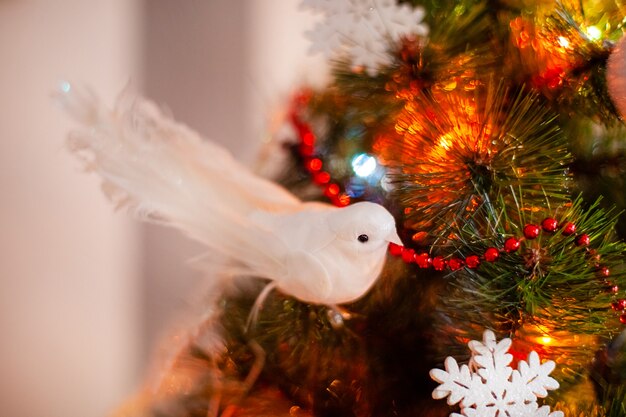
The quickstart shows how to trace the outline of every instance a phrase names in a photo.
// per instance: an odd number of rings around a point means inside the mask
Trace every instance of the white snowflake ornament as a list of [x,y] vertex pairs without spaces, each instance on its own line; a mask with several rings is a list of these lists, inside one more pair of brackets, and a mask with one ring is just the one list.
[[323,20],[317,23],[312,30],[304,33],[312,41],[311,52],[323,52],[327,57],[334,58],[343,54],[348,56],[353,66],[358,67],[364,67],[368,74],[373,76],[377,74],[380,68],[391,63],[391,57],[388,52],[391,46],[404,35],[425,38],[428,34],[428,28],[422,21],[425,15],[425,10],[421,7],[414,8],[406,4],[397,4],[395,0],[302,0],[302,6],[313,10],[323,15]]
[[517,417],[563,417],[563,412],[559,411],[550,412],[549,406],[538,407],[537,398],[545,398],[550,390],[556,390],[559,386],[558,382],[548,375],[555,369],[555,364],[552,360],[541,363],[538,354],[532,350],[528,357],[528,361],[518,361],[518,369],[514,370],[509,366],[513,358],[508,352],[511,345],[511,339],[506,338],[497,343],[493,332],[487,329],[483,335],[483,341],[470,341],[468,345],[471,351],[470,364],[459,366],[454,358],[448,357],[444,362],[445,370],[435,369],[430,370],[430,377],[440,384],[432,393],[434,400],[448,397],[447,402],[451,406],[460,403],[461,414],[453,413],[449,417],[494,417],[498,416]]

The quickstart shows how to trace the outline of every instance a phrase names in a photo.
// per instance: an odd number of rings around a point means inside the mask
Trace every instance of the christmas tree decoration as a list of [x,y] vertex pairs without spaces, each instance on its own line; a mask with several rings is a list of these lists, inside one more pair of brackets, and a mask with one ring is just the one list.
[[[509,23],[512,43],[516,52],[509,57],[511,76],[531,85],[549,99],[559,111],[603,119],[607,123],[614,123],[618,115],[614,104],[607,91],[607,61],[613,50],[615,40],[620,38],[623,25],[624,6],[617,3],[585,1],[565,1],[551,3],[541,2],[529,7],[533,12],[521,8],[517,15],[513,14]],[[525,70],[519,71],[521,65]]]
[[547,218],[543,220],[541,224],[542,228],[545,232],[552,233],[556,231],[558,227],[558,222],[556,219],[552,218]]
[[321,94],[306,89],[295,94],[289,109],[288,124],[294,133],[294,142],[288,146],[294,157],[296,175],[290,170],[281,178],[281,182],[303,197],[323,199],[341,207],[355,201],[368,201],[383,202],[388,189],[386,181],[386,171],[375,154],[373,147],[379,136],[392,129],[390,114],[394,114],[399,107],[397,103],[393,103],[389,94],[379,92],[375,93],[378,105],[385,110],[373,116],[368,110],[371,105],[370,100],[357,93],[348,97],[340,96],[338,91],[332,90]]
[[352,198],[358,198],[370,193],[376,193],[375,188],[380,185],[385,173],[384,169],[380,167],[375,157],[363,152],[352,155],[350,162],[353,175],[340,182],[347,184],[343,187],[324,170],[325,164],[317,147],[317,137],[309,123],[304,120],[302,106],[306,105],[309,99],[301,93],[294,102],[290,117],[291,123],[297,133],[299,142],[298,151],[306,170],[310,175],[314,183],[322,189],[325,196],[336,206],[343,207],[349,205]]
[[104,107],[92,93],[71,88],[60,92],[59,101],[83,127],[70,135],[70,147],[88,160],[90,169],[100,174],[112,200],[120,206],[130,206],[143,220],[155,220],[181,230],[205,245],[217,256],[212,262],[223,265],[224,275],[253,276],[272,280],[258,299],[251,314],[253,319],[268,292],[275,288],[306,302],[331,305],[353,301],[363,296],[375,282],[383,268],[388,242],[401,243],[396,231],[394,219],[386,209],[374,203],[363,202],[341,209],[318,203],[303,203],[282,187],[252,174],[223,148],[198,136],[195,132],[165,116],[149,101],[122,96],[113,110]]
[[461,416],[474,417],[498,416],[503,415],[514,417],[564,417],[563,412],[557,411],[550,412],[549,406],[538,407],[537,399],[547,397],[547,391],[559,388],[558,381],[548,375],[556,368],[553,361],[540,362],[539,356],[534,351],[529,354],[527,361],[520,360],[515,371],[510,365],[513,359],[512,355],[507,353],[512,343],[511,339],[503,339],[497,343],[494,332],[486,330],[483,335],[483,341],[470,341],[468,345],[472,353],[469,365],[459,365],[454,358],[448,357],[445,362],[445,371],[433,368],[430,372],[431,377],[440,384],[432,393],[434,399],[448,398],[448,405],[460,403],[461,415],[452,412],[451,417]]
[[324,20],[316,25],[307,35],[312,42],[311,52],[322,52],[330,58],[337,58],[346,53],[353,68],[363,67],[370,76],[375,76],[380,68],[389,64],[391,60],[389,53],[389,48],[403,36],[421,39],[428,35],[428,27],[422,22],[425,12],[422,7],[412,7],[406,4],[398,4],[392,0],[303,0],[302,5],[323,15]]
[[[485,1],[450,1],[448,2],[433,2],[428,9],[429,13],[425,17],[431,27],[428,42],[419,42],[412,38],[403,37],[392,51],[393,60],[386,72],[381,72],[380,77],[385,83],[385,89],[394,94],[398,99],[410,100],[424,89],[432,89],[436,91],[469,90],[474,89],[481,74],[489,73],[499,65],[499,50],[490,40],[496,25],[492,13],[492,5]],[[442,8],[448,10],[440,14]]]
[[[521,213],[523,217],[516,221],[513,216],[501,212],[489,214],[480,208],[475,215],[475,222],[489,222],[478,229],[469,227],[459,233],[459,242],[455,247],[454,253],[471,249],[471,257],[482,253],[485,261],[476,269],[462,268],[451,274],[441,312],[446,321],[463,317],[463,321],[457,321],[456,330],[461,337],[472,337],[475,324],[488,325],[512,336],[517,340],[526,340],[524,329],[529,323],[551,329],[547,334],[563,332],[580,337],[595,335],[615,335],[620,331],[621,325],[613,303],[621,297],[625,271],[620,259],[625,248],[623,244],[613,241],[611,230],[616,220],[614,214],[606,214],[595,204],[587,211],[582,210],[581,201],[577,200],[558,209],[543,219],[571,219],[558,221],[562,228],[586,232],[568,234],[541,231],[534,239],[519,236],[529,224],[535,225],[543,222],[536,218],[542,211],[526,211],[521,207],[508,211]],[[572,376],[580,373],[584,365],[580,362],[584,356],[589,357],[599,347],[597,340],[590,339],[586,344],[569,344],[551,347],[548,357],[554,360],[558,358],[566,363],[559,370],[559,380],[567,385],[573,383]],[[518,230],[518,236],[506,237],[511,229]],[[513,247],[514,238],[520,245],[516,250],[506,250]],[[494,248],[493,238],[501,242]],[[483,231],[492,231],[490,239]],[[477,304],[488,308],[474,309]],[[531,222],[526,216],[537,219]]]
[[405,226],[416,231],[429,230],[439,241],[453,229],[460,218],[468,216],[491,194],[506,193],[509,187],[519,187],[525,191],[525,198],[541,198],[547,193],[557,200],[566,198],[568,177],[564,162],[570,160],[564,139],[559,133],[554,115],[542,107],[536,95],[522,93],[512,94],[502,88],[478,88],[470,93],[452,92],[424,96],[406,104],[404,111],[399,116],[396,126],[399,136],[388,136],[380,154],[390,171],[389,176],[396,187],[395,194],[405,210]]
[[162,115],[153,104],[123,96],[115,110],[104,109],[90,95],[69,89],[60,100],[87,128],[72,135],[73,150],[104,177],[105,188],[114,202],[134,209],[143,218],[177,228],[205,244],[220,274],[205,306],[215,314],[205,318],[164,374],[153,397],[143,393],[125,417],[287,416],[326,417],[533,417],[622,417],[626,415],[626,133],[624,122],[624,39],[626,8],[620,1],[356,0],[304,0],[302,6],[322,18],[306,36],[332,60],[330,80],[324,88],[297,87],[287,106],[284,147],[290,157],[276,184],[253,175],[218,146]]

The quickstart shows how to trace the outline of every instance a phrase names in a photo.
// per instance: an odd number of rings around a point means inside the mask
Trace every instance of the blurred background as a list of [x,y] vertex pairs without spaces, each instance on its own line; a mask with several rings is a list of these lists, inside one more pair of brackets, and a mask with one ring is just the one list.
[[80,165],[64,148],[64,139],[72,124],[54,105],[49,95],[62,79],[88,84],[109,103],[128,84],[171,110],[175,117],[216,141],[226,144],[240,160],[252,165],[262,144],[268,140],[268,121],[295,85],[305,81],[319,84],[325,75],[321,57],[306,57],[308,44],[302,35],[311,17],[297,8],[298,0],[52,0],[0,0],[0,233],[0,415],[18,417],[81,417],[106,416],[139,387],[156,348],[167,330],[178,325],[178,315],[188,307],[191,293],[203,277],[187,268],[184,261],[197,254],[200,248],[173,232],[136,223],[123,212],[115,213],[100,191],[98,178],[81,172]]

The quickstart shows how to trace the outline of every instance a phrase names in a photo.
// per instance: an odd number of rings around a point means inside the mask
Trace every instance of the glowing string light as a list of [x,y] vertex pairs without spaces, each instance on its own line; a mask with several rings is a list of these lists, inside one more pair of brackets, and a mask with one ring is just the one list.
[[367,178],[375,172],[377,167],[377,163],[376,158],[372,156],[365,153],[358,154],[352,159],[351,164],[352,168],[356,175],[362,178]]
[[568,39],[563,36],[559,36],[558,41],[560,45],[564,48],[568,48],[570,45],[570,43]]
[[552,344],[553,340],[553,338],[549,336],[542,336],[538,338],[538,342],[543,345],[546,346],[548,346]]
[[586,28],[586,33],[590,40],[594,41],[598,40],[602,37],[602,33],[601,30],[594,26],[590,26]]

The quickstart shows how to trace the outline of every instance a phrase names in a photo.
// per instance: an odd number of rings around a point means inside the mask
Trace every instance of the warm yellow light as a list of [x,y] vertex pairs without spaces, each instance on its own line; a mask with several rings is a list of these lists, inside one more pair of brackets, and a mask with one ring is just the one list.
[[446,150],[447,152],[452,146],[452,140],[448,137],[446,137],[450,135],[451,134],[445,135],[444,135],[439,138],[439,146]]
[[545,346],[549,345],[553,342],[553,338],[552,338],[548,336],[543,336],[538,338],[538,342],[543,345]]
[[602,33],[601,30],[594,26],[590,26],[586,28],[586,32],[589,39],[594,41],[598,40],[602,37]]
[[562,36],[559,36],[558,41],[560,45],[564,48],[568,48],[570,44],[568,39]]

